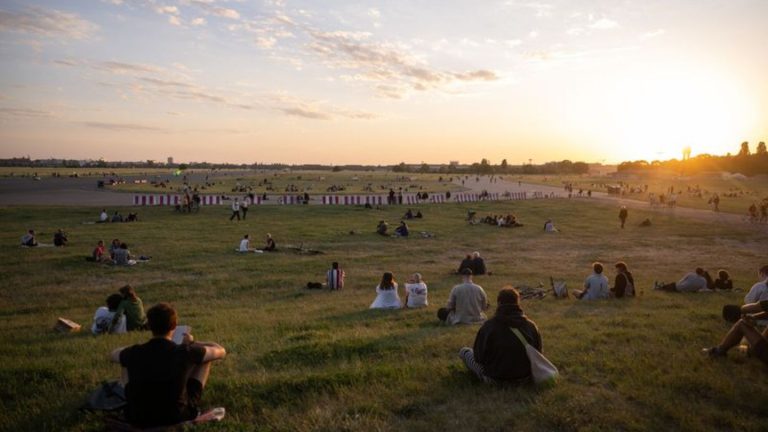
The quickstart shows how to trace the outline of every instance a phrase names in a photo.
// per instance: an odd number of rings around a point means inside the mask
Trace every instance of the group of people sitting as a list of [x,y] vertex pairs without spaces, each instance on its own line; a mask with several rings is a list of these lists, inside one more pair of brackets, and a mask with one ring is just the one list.
[[119,289],[118,293],[111,294],[106,300],[106,306],[102,306],[97,309],[94,315],[91,330],[93,334],[115,334],[124,333],[128,331],[143,330],[147,329],[147,318],[144,310],[143,303],[131,285],[125,285]]
[[584,300],[593,300],[611,298],[633,297],[636,295],[634,279],[625,262],[620,261],[615,264],[616,274],[613,287],[609,288],[609,282],[607,277],[603,274],[604,268],[602,263],[596,262],[592,264],[592,273],[586,278],[582,289],[574,290],[574,295],[577,299]]
[[419,209],[414,215],[413,210],[409,208],[406,212],[403,217],[403,219],[407,220],[414,219],[422,219],[423,215]]
[[252,248],[251,246],[249,234],[245,234],[241,240],[237,251],[242,253],[253,252],[272,252],[277,250],[275,241],[270,233],[267,233],[265,239],[265,246],[261,249]]
[[470,269],[473,275],[483,275],[487,273],[490,274],[487,270],[484,259],[480,255],[480,254],[477,250],[471,254],[467,254],[460,264],[457,270],[457,274],[463,274],[463,269]]
[[402,303],[398,291],[398,285],[392,273],[390,272],[385,272],[376,288],[376,299],[370,304],[370,309],[398,309],[403,307],[410,308],[420,308],[428,306],[427,293],[428,289],[420,273],[413,273],[410,278],[406,281],[404,293],[405,299]]
[[105,208],[101,210],[97,223],[106,223],[113,222],[111,223],[122,222],[133,222],[138,221],[138,213],[129,213],[127,217],[123,217],[116,209],[110,219],[110,217],[107,212]]
[[138,257],[138,259],[132,255],[126,242],[122,242],[115,237],[110,244],[108,252],[103,240],[98,240],[97,244],[93,250],[88,260],[99,263],[113,264],[123,266],[131,266],[136,264],[140,261],[145,261],[149,260],[149,257],[143,256]]
[[522,227],[523,225],[517,219],[516,215],[510,213],[506,215],[488,215],[482,218],[478,222],[475,218],[470,219],[470,223],[473,224],[481,223],[501,227]]
[[[408,237],[411,231],[405,221],[401,220],[399,225],[396,227],[392,236],[399,237]],[[386,221],[382,220],[377,224],[376,233],[383,236],[390,236],[389,231],[389,227]]]
[[[41,245],[37,240],[36,234],[34,229],[29,229],[21,238],[20,242],[21,246],[28,247],[37,247]],[[53,245],[57,247],[65,247],[68,243],[68,238],[65,232],[60,228],[54,233],[53,240]]]

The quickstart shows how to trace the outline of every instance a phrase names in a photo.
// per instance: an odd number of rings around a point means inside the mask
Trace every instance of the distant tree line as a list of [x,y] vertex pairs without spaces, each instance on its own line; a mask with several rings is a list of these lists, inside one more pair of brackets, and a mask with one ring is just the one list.
[[702,154],[692,158],[682,160],[674,159],[663,161],[656,160],[649,163],[643,160],[621,163],[616,169],[621,172],[637,171],[669,170],[687,175],[710,171],[725,171],[743,174],[749,176],[764,174],[768,174],[768,153],[765,142],[761,142],[756,146],[754,154],[750,150],[748,142],[743,142],[739,148],[739,152],[735,155],[728,154],[724,156],[718,156],[706,154]]
[[394,172],[462,174],[480,174],[484,175],[491,174],[583,174],[589,172],[589,165],[584,162],[574,162],[567,160],[556,162],[549,162],[539,165],[530,164],[516,165],[509,165],[506,159],[502,160],[500,164],[496,165],[490,163],[488,159],[483,158],[480,162],[476,162],[466,166],[452,165],[440,165],[436,167],[423,163],[419,166],[408,165],[402,162],[392,168]]

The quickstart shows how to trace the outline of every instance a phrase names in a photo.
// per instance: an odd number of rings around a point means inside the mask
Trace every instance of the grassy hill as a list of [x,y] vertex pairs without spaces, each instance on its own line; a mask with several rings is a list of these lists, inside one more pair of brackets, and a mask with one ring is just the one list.
[[[138,208],[141,222],[126,224],[81,224],[97,217],[93,209],[4,207],[0,209],[0,303],[2,355],[0,371],[0,430],[100,430],[100,416],[77,412],[87,393],[104,380],[118,378],[119,368],[106,359],[112,348],[145,341],[149,333],[93,337],[86,331],[65,336],[50,330],[59,315],[89,326],[94,310],[123,284],[133,284],[146,306],[168,300],[178,308],[181,323],[191,325],[197,340],[216,340],[228,349],[228,357],[215,365],[203,399],[204,406],[226,406],[226,420],[198,430],[346,430],[471,431],[526,430],[767,430],[766,365],[734,353],[724,362],[703,358],[698,350],[716,343],[727,328],[719,316],[723,304],[740,302],[745,292],[682,295],[651,291],[653,280],[673,281],[697,266],[729,269],[740,290],[753,285],[757,268],[766,263],[768,234],[748,226],[721,226],[632,210],[627,230],[619,230],[616,209],[592,203],[556,200],[420,207],[426,219],[411,223],[411,239],[382,238],[373,232],[380,218],[395,224],[406,208],[252,207],[247,221],[229,222],[227,208],[205,208],[198,214],[177,214],[166,208]],[[546,283],[550,275],[567,280],[569,287],[580,287],[593,261],[626,261],[644,295],[635,299],[582,303],[571,300],[526,300],[522,306],[543,332],[544,353],[562,370],[559,385],[548,389],[490,387],[473,380],[456,355],[461,346],[471,346],[478,327],[443,327],[434,316],[458,278],[452,274],[464,254],[479,250],[494,275],[475,278],[493,300],[501,286]],[[421,272],[428,284],[430,305],[426,310],[369,311],[375,288],[383,271],[392,271],[401,284],[411,272]],[[133,253],[152,256],[152,261],[128,269],[95,264],[84,261],[98,239],[127,241]],[[35,228],[47,244],[59,226],[69,233],[71,243],[67,248],[19,249],[17,240],[27,228]],[[347,273],[347,287],[342,292],[306,291],[307,281],[320,281],[332,261],[339,261]],[[526,226],[510,230],[464,222],[469,207],[481,215],[515,213]],[[283,250],[274,254],[238,254],[233,251],[245,232],[258,242],[269,231]],[[290,253],[287,244],[324,251],[319,256]],[[540,230],[546,218],[553,218],[561,233],[547,235]],[[636,226],[646,216],[655,223],[650,229]],[[434,233],[433,238],[421,238],[419,231]]]

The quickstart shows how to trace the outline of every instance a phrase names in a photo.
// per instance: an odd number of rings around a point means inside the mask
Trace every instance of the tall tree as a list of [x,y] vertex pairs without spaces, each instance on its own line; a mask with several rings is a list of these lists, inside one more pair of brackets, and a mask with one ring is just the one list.
[[740,152],[739,150],[738,156],[748,156],[750,155],[749,144],[747,141],[741,143]]
[[760,141],[756,148],[756,154],[763,155],[767,153],[768,153],[765,142]]

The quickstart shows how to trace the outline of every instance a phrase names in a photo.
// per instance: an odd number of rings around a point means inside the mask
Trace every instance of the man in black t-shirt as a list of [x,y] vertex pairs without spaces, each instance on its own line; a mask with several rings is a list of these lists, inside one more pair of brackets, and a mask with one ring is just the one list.
[[112,352],[111,360],[123,366],[123,378],[127,402],[126,417],[131,424],[142,427],[165,426],[193,419],[198,416],[198,405],[211,368],[211,362],[225,357],[226,353],[225,349],[216,343],[206,342],[194,342],[191,334],[185,334],[182,343],[178,345],[171,340],[177,325],[177,313],[168,303],[160,303],[149,309],[147,313],[148,324],[154,336],[146,343],[117,349]]
[[768,301],[759,301],[761,302],[746,304],[741,307],[742,318],[734,324],[718,346],[704,349],[703,352],[711,357],[726,357],[728,350],[740,344],[742,339],[745,338],[750,348],[750,353],[768,365],[768,328],[761,333],[755,326],[755,319],[768,319]]

